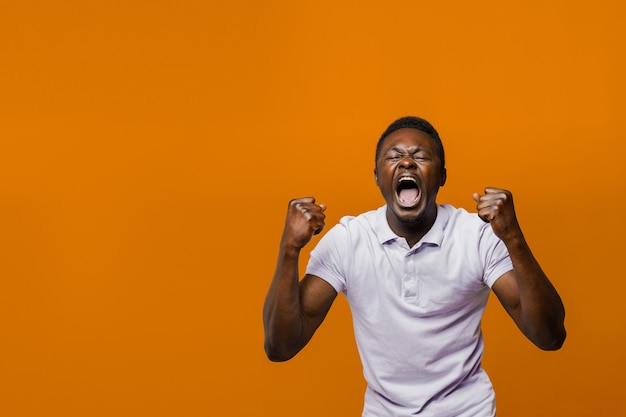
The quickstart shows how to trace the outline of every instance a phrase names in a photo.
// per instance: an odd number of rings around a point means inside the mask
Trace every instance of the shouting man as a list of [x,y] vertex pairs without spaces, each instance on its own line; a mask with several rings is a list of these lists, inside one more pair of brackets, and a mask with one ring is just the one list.
[[289,360],[306,345],[324,319],[338,293],[346,295],[352,312],[355,335],[367,383],[362,417],[405,416],[438,416],[491,417],[495,415],[495,397],[491,382],[481,366],[484,349],[480,323],[491,289],[525,336],[542,350],[557,350],[565,340],[564,308],[559,296],[530,250],[516,217],[511,192],[490,186],[474,196],[477,214],[436,202],[438,190],[447,181],[443,145],[435,128],[428,121],[415,117],[404,117],[393,122],[382,135],[376,147],[374,176],[386,205],[355,217],[345,217],[322,238],[311,254],[305,275],[300,279],[298,265],[300,252],[316,233],[323,230],[326,206],[310,198],[293,199],[289,205],[275,272],[264,305],[265,349],[270,361]]

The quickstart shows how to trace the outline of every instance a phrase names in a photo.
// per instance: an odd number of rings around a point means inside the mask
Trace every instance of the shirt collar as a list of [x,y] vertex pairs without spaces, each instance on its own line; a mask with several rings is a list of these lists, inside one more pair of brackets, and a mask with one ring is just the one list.
[[[415,247],[418,247],[425,243],[440,246],[444,236],[444,229],[448,221],[448,212],[441,205],[437,205],[437,216],[435,222],[431,228],[418,243]],[[387,222],[386,215],[387,206],[385,205],[376,210],[376,232],[380,243],[384,244],[400,238],[392,230]]]

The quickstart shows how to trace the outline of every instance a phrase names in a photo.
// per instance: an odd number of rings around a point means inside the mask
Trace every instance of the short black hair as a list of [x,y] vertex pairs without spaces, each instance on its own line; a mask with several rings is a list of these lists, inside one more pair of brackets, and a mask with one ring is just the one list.
[[377,163],[385,138],[392,133],[403,128],[412,128],[423,132],[430,136],[438,152],[441,162],[442,171],[445,170],[445,155],[443,145],[438,133],[431,123],[424,119],[413,116],[406,116],[396,120],[390,124],[380,138],[376,146],[375,163]]

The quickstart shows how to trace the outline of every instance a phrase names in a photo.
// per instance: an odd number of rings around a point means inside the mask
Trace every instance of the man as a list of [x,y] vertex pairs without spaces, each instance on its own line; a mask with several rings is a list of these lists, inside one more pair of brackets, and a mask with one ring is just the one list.
[[374,175],[387,205],[356,217],[345,217],[323,237],[312,252],[305,276],[299,281],[298,261],[301,250],[324,226],[325,206],[308,197],[290,201],[279,252],[276,270],[264,305],[265,349],[270,361],[287,361],[305,346],[325,317],[338,293],[344,292],[352,312],[356,339],[367,383],[363,416],[455,416],[478,417],[495,415],[495,398],[491,382],[481,367],[483,340],[479,324],[491,289],[525,336],[543,350],[557,350],[565,340],[564,309],[560,297],[538,264],[524,238],[516,217],[511,192],[502,189],[487,187],[483,195],[473,194],[478,214],[436,203],[437,192],[446,180],[444,151],[438,133],[430,123],[414,116],[397,120],[388,127],[377,144]]

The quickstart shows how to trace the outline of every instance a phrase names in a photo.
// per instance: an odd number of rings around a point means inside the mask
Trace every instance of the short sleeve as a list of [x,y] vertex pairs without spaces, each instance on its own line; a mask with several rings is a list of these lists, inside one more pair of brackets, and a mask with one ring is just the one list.
[[305,273],[316,276],[326,281],[339,293],[345,291],[346,285],[346,263],[348,255],[350,252],[346,228],[342,224],[338,224],[325,234],[311,253],[309,261]]
[[503,242],[494,234],[489,224],[484,224],[480,247],[480,251],[484,264],[484,273],[483,278],[486,284],[491,288],[497,279],[507,272],[513,269],[512,263],[507,249]]

